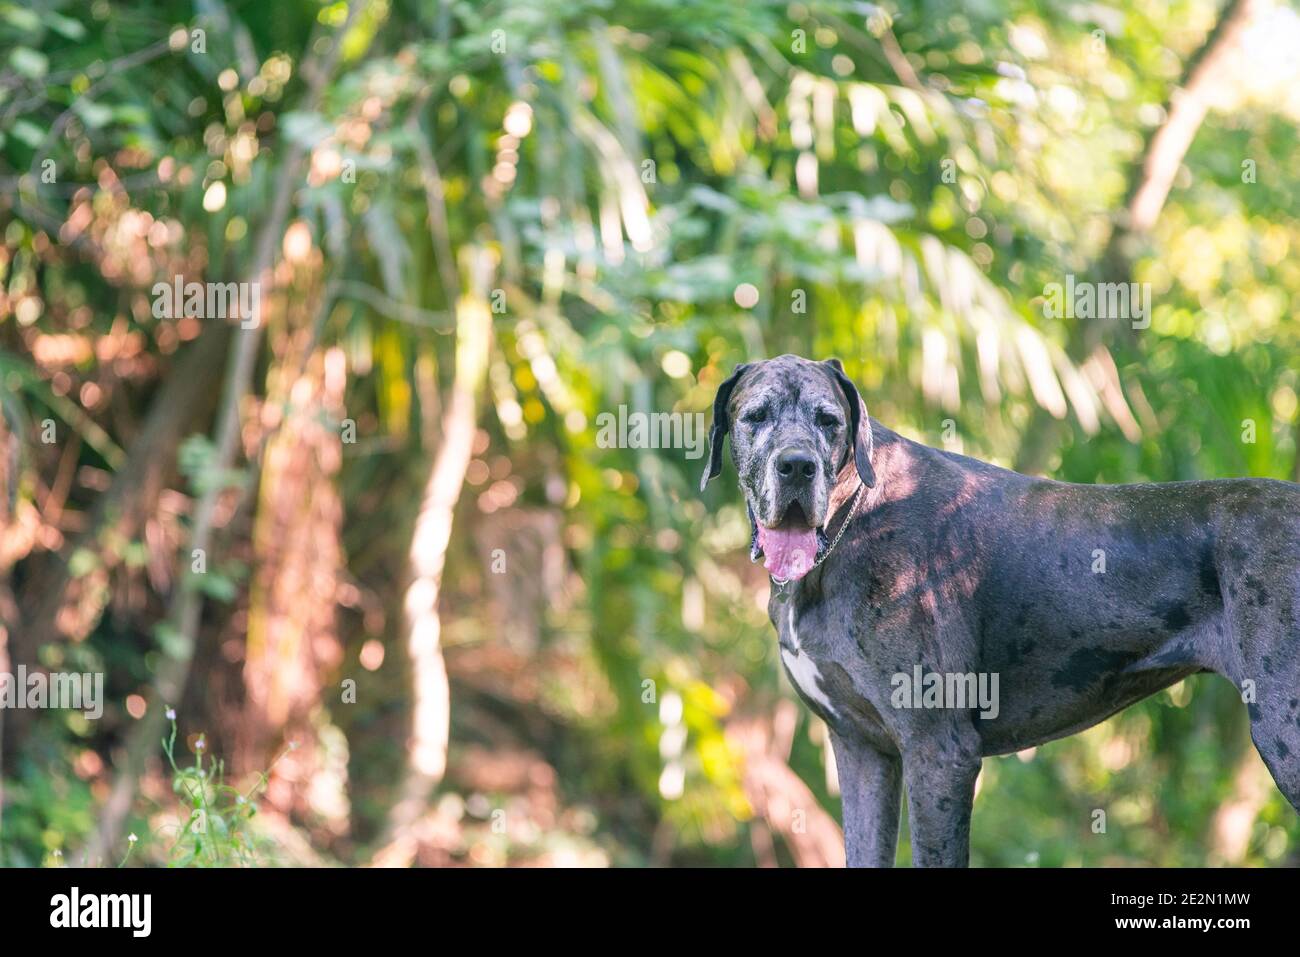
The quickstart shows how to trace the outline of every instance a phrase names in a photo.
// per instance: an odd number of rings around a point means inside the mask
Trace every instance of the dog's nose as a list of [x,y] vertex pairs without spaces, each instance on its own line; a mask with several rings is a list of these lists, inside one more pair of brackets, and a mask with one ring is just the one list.
[[816,474],[816,462],[812,455],[805,450],[796,448],[782,450],[775,459],[776,473],[783,478],[799,480],[809,480]]

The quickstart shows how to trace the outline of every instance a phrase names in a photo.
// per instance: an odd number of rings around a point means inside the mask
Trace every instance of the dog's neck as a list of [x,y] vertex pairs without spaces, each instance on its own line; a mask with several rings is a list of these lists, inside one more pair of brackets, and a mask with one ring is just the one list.
[[[858,515],[878,504],[891,499],[895,493],[906,491],[901,487],[907,483],[896,478],[906,475],[907,465],[904,460],[907,454],[902,437],[872,419],[873,447],[871,461],[876,480],[873,487],[866,489],[858,508]],[[828,516],[838,515],[841,508],[851,501],[863,483],[857,470],[853,456],[850,452],[838,473],[828,501]]]
[[829,493],[827,513],[827,524],[829,525],[832,517],[837,516],[842,508],[852,501],[859,489],[863,484],[857,471],[852,455],[849,454],[847,464],[837,473],[836,482]]

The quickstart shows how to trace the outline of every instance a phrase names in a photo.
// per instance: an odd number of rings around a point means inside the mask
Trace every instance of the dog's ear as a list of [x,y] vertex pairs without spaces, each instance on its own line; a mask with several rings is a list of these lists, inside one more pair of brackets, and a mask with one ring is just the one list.
[[877,482],[872,464],[873,438],[870,420],[864,403],[857,388],[845,373],[842,362],[837,358],[831,358],[823,363],[828,369],[844,396],[850,411],[850,433],[853,437],[853,451],[856,468],[863,483],[869,488],[873,488]]
[[721,473],[724,437],[729,430],[730,424],[727,410],[730,399],[736,385],[745,371],[751,366],[747,363],[741,363],[736,366],[731,375],[719,387],[713,403],[713,420],[709,433],[708,463],[699,484],[702,493],[710,480]]

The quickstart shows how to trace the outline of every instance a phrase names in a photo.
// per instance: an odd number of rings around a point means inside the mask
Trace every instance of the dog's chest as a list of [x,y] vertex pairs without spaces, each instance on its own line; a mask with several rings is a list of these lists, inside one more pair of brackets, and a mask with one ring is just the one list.
[[788,601],[779,608],[776,621],[781,659],[793,684],[814,709],[832,716],[838,716],[825,686],[823,673],[807,644],[800,636],[800,616],[794,601]]
[[848,628],[827,614],[825,605],[819,602],[800,603],[795,595],[785,601],[775,597],[769,604],[769,615],[778,634],[778,647],[783,667],[799,695],[813,713],[839,732],[854,734],[884,751],[894,748],[896,739],[883,719],[880,703],[871,701],[859,684],[860,677],[878,670],[880,665],[865,658]]

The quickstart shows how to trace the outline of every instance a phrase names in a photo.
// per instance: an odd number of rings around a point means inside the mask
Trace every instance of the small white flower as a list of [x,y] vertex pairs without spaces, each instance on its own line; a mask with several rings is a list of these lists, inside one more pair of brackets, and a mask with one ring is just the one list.
[[168,708],[165,713],[166,718],[170,721],[174,721],[176,718],[176,712],[174,708]]
[[138,840],[137,834],[132,833],[128,836],[128,840],[131,844],[135,844]]
[[199,737],[195,744],[195,749],[199,751],[204,750],[206,746],[205,740],[203,737]]

